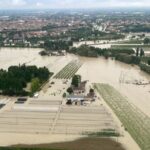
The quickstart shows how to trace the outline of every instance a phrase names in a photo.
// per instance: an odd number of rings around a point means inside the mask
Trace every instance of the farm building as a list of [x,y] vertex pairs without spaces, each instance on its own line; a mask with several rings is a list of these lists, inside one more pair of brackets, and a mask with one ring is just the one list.
[[72,104],[70,105],[75,104],[79,104],[83,105],[84,102],[88,102],[92,103],[90,102],[95,101],[95,96],[87,95],[88,96],[80,95],[69,95],[67,98],[67,104]]
[[82,95],[71,95],[67,97],[67,103],[65,104],[70,105],[83,105],[83,103],[85,99],[86,98]]
[[82,101],[86,98],[82,95],[69,95],[67,98],[67,100],[71,100],[72,102],[77,101]]
[[84,81],[83,83],[82,81],[78,87],[72,86],[73,92],[74,94],[78,94],[85,93],[86,89],[86,85],[87,81]]

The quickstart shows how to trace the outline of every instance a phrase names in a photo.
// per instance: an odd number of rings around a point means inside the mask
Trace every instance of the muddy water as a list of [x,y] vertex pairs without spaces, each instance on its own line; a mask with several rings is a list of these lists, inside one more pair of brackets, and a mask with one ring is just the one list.
[[[79,58],[84,64],[81,69],[77,72],[82,75],[83,79],[88,80],[93,83],[108,83],[118,89],[121,93],[127,97],[128,97],[129,101],[138,107],[149,116],[150,116],[150,85],[142,86],[144,85],[136,85],[132,84],[136,80],[145,82],[149,82],[150,80],[150,75],[140,70],[139,67],[135,66],[128,65],[111,59],[106,60],[105,58],[91,58],[79,57]],[[126,84],[126,82],[130,83],[130,84]]]
[[28,63],[35,60],[37,55],[40,50],[38,48],[37,50],[33,49],[27,49],[13,48],[9,49],[11,48],[1,48],[0,51],[0,68],[7,69],[9,69],[7,68],[11,65],[17,65],[25,63]]
[[[110,59],[107,60],[103,58],[92,58],[78,57],[79,60],[83,62],[83,66],[79,69],[78,73],[82,75],[83,80],[88,80],[92,83],[108,83],[114,86],[115,87],[122,93],[129,98],[129,101],[138,107],[144,112],[148,115],[150,116],[150,85],[142,86],[131,84],[127,84],[123,82],[133,83],[135,80],[139,80],[145,82],[149,82],[150,80],[150,75],[147,74],[140,70],[137,66],[133,66],[129,65]],[[14,65],[24,64],[24,63],[28,65],[36,65],[39,67],[45,66],[49,68],[51,72],[52,71],[56,73],[70,61],[73,59],[77,59],[77,56],[72,55],[53,57],[41,57],[38,53],[43,49],[19,49],[1,48],[0,51],[0,68],[7,69],[9,66]]]
[[63,57],[49,57],[47,56],[43,57],[39,55],[39,53],[42,49],[24,48],[1,48],[0,51],[0,68],[7,69],[8,69],[9,66],[14,65],[20,65],[24,64],[29,65],[35,65],[39,67],[41,67],[45,66],[49,68],[51,70],[49,71],[57,72],[65,65],[70,61],[72,60],[72,56],[68,55]]

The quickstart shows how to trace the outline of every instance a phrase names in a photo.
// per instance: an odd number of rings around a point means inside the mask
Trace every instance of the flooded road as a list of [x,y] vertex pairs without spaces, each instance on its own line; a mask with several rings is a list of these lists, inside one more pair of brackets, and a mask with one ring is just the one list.
[[80,57],[73,55],[68,54],[67,56],[61,56],[43,57],[38,54],[42,49],[31,49],[24,48],[26,49],[14,48],[13,49],[7,48],[1,48],[0,51],[0,68],[7,69],[8,69],[9,66],[14,65],[24,64],[29,65],[38,65],[36,66],[41,67],[45,66],[48,67],[51,72],[52,70],[55,74],[56,73],[61,69],[68,63],[73,59],[77,59],[78,58],[83,64],[83,66],[79,69],[78,74],[81,74],[83,80],[88,80],[92,83],[107,83],[113,86],[118,89],[121,93],[128,97],[129,101],[138,107],[145,113],[149,116],[150,116],[150,85],[137,85],[131,84],[136,81],[149,82],[150,80],[150,75],[140,70],[139,67],[135,66],[128,65],[111,59],[106,60],[106,59],[102,57],[100,58],[92,58]]

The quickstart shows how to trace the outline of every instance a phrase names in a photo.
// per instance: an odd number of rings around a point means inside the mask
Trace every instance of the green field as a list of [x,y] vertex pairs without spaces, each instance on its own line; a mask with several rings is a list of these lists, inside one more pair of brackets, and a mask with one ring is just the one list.
[[135,48],[139,47],[142,48],[147,51],[150,50],[150,45],[136,45],[138,44],[130,45],[126,44],[128,45],[121,45],[117,44],[119,45],[112,45],[111,48],[114,49],[118,48],[119,49],[123,49],[127,48],[128,49]]
[[116,42],[119,44],[142,44],[143,42],[143,40],[128,40],[126,41],[122,41]]
[[74,60],[72,61],[66,65],[63,69],[54,76],[54,78],[59,79],[69,79],[73,77],[78,70],[82,65],[81,62]]
[[112,109],[118,117],[123,124],[125,128],[130,134],[137,143],[141,148],[143,150],[150,150],[150,118],[147,116],[136,107],[133,105],[129,103],[127,98],[122,96],[120,93],[111,86],[107,84],[94,84],[94,86],[103,98]]

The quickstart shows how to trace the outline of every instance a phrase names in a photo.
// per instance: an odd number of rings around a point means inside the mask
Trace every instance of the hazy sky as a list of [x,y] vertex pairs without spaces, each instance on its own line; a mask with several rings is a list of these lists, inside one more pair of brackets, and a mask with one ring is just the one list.
[[1,9],[6,8],[11,8],[9,9],[16,8],[86,8],[109,7],[150,7],[150,0],[0,0],[0,7]]

